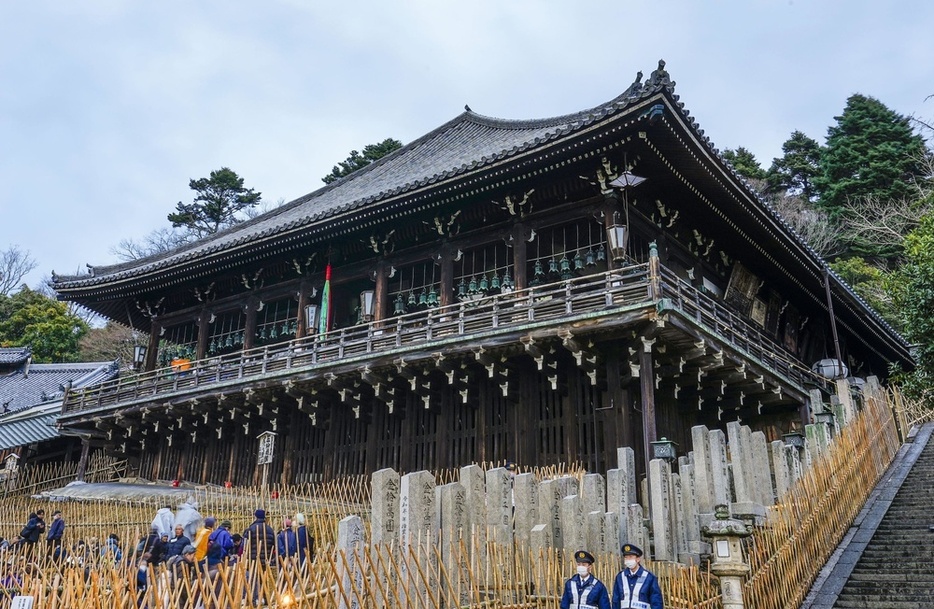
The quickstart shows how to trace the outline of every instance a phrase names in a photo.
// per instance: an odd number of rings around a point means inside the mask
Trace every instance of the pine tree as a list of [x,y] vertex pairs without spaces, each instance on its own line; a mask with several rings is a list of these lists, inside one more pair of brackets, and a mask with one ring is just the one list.
[[827,142],[820,161],[821,175],[813,181],[821,194],[819,205],[836,217],[852,206],[858,205],[861,198],[872,196],[886,199],[900,199],[912,196],[911,181],[922,174],[923,159],[926,151],[923,139],[912,131],[908,118],[896,113],[874,98],[856,94],[850,97],[842,114],[834,119],[838,122],[829,128]]
[[766,173],[752,152],[741,146],[734,150],[727,149],[722,153],[723,158],[731,164],[738,174],[748,179],[760,181],[766,179]]
[[322,178],[323,183],[329,184],[352,173],[393,152],[403,146],[401,142],[392,138],[388,138],[383,141],[375,144],[370,144],[364,147],[362,155],[358,150],[352,150],[347,159],[334,166],[331,172]]
[[766,178],[770,192],[791,196],[800,196],[809,201],[813,201],[818,194],[814,181],[820,174],[821,148],[817,141],[796,130],[782,145],[783,156],[774,159]]

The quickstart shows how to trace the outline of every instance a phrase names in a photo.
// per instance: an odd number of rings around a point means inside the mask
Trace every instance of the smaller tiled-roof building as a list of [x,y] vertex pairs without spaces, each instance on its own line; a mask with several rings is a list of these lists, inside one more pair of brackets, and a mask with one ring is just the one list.
[[17,453],[23,463],[27,461],[48,460],[77,455],[80,445],[77,438],[61,436],[56,424],[66,389],[88,387],[115,377],[118,371],[118,363],[111,362],[34,364],[31,360],[31,350],[27,347],[0,348],[0,454]]

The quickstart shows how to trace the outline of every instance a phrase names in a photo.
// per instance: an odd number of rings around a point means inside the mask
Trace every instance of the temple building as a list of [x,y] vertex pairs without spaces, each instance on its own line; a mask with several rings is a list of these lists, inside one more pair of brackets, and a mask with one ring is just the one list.
[[503,120],[467,111],[375,163],[279,208],[175,250],[120,265],[90,267],[89,275],[53,277],[58,295],[151,336],[135,373],[66,394],[59,422],[61,427],[130,459],[141,477],[220,483],[306,482],[394,467],[398,471],[451,468],[471,463],[514,461],[527,466],[576,461],[595,473],[616,466],[616,447],[633,446],[642,468],[654,442],[664,437],[687,448],[692,425],[723,426],[738,419],[774,439],[811,421],[835,378],[886,377],[890,364],[912,365],[907,343],[842,281],[722,157],[680,101],[663,63],[605,104],[570,115],[534,120]]

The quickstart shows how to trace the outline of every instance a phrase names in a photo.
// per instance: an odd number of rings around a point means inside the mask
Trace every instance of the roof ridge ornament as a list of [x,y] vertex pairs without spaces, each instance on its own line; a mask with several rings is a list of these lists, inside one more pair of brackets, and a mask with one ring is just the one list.
[[657,69],[652,72],[645,84],[645,89],[650,90],[665,87],[673,88],[675,84],[671,79],[669,74],[665,69],[666,62],[660,58]]
[[623,92],[623,97],[636,97],[640,96],[643,90],[643,85],[641,81],[643,77],[643,71],[638,71],[635,79],[629,87]]

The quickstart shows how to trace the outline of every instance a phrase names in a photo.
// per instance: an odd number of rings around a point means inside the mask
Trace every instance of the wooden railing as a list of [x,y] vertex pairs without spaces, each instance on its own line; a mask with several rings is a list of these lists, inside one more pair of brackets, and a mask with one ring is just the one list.
[[686,319],[690,319],[699,327],[708,331],[737,351],[744,354],[764,367],[800,385],[807,383],[828,388],[826,379],[814,373],[784,347],[778,343],[759,326],[733,310],[727,305],[715,299],[690,285],[666,268],[660,267],[660,300],[662,306],[679,310]]
[[227,385],[271,375],[364,362],[378,356],[404,353],[435,346],[447,348],[456,344],[484,340],[521,329],[536,329],[591,317],[610,316],[625,308],[652,306],[661,301],[667,308],[681,311],[684,316],[717,335],[719,340],[757,360],[766,370],[772,370],[797,383],[817,383],[821,380],[754,324],[678,278],[671,271],[651,262],[530,288],[509,294],[501,294],[376,321],[223,356],[194,361],[186,371],[167,368],[122,377],[68,394],[64,400],[62,414],[101,409],[150,398],[210,386]]
[[292,340],[288,342],[191,362],[188,370],[178,371],[168,368],[120,377],[89,388],[69,392],[63,403],[63,414],[110,407],[128,402],[205,386],[232,383],[287,371],[308,370],[346,363],[363,362],[378,355],[400,354],[436,345],[444,346],[475,341],[522,329],[533,329],[593,316],[608,316],[624,308],[651,305],[647,264],[634,264],[625,268],[534,287],[508,294],[502,294],[435,308]]

